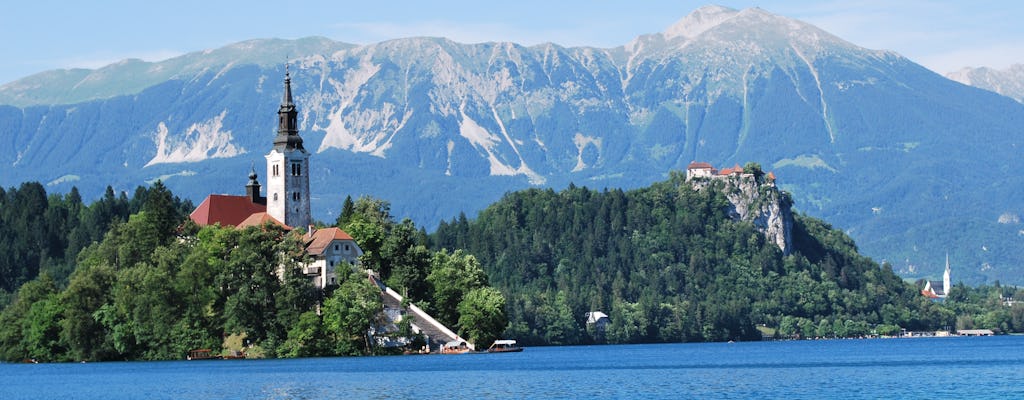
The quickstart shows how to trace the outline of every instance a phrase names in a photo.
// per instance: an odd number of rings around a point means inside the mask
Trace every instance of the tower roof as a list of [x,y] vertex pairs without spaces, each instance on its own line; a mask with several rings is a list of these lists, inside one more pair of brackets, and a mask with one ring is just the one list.
[[302,138],[299,136],[297,126],[297,113],[295,105],[293,101],[290,83],[291,83],[290,74],[286,67],[286,73],[284,81],[284,92],[281,105],[278,112],[279,122],[278,131],[274,141],[273,149],[283,152],[293,150],[299,150],[304,151],[303,142]]

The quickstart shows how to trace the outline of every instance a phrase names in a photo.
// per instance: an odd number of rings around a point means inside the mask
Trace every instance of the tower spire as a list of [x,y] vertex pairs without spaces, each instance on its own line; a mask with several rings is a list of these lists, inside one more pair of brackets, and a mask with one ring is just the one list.
[[278,131],[274,141],[274,148],[280,151],[291,150],[296,149],[304,151],[302,138],[299,136],[297,126],[297,111],[292,97],[290,73],[287,63],[284,84],[284,92],[281,105],[278,112],[279,120]]
[[294,106],[291,90],[290,83],[291,82],[290,77],[290,73],[288,64],[286,63],[285,68],[286,66],[285,83],[285,88],[282,103],[282,107],[287,105]]

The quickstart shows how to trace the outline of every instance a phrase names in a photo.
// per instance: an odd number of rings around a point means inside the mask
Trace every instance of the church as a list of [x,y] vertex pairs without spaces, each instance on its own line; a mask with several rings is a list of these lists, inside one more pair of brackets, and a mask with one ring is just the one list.
[[921,292],[925,297],[933,299],[945,299],[947,296],[950,289],[952,288],[951,283],[951,272],[948,254],[947,253],[946,258],[945,270],[941,281],[927,281],[925,287]]
[[350,235],[339,228],[313,229],[310,204],[309,165],[310,154],[303,146],[303,141],[298,132],[296,107],[292,97],[290,75],[286,69],[283,98],[278,113],[278,129],[271,149],[266,156],[267,191],[265,197],[261,195],[261,188],[255,169],[250,172],[244,195],[209,194],[190,215],[190,219],[200,226],[215,225],[243,228],[271,223],[282,226],[287,230],[298,228],[307,229],[303,237],[307,254],[313,256],[313,262],[303,267],[303,271],[320,288],[337,283],[336,266],[351,264],[356,265],[363,252]]

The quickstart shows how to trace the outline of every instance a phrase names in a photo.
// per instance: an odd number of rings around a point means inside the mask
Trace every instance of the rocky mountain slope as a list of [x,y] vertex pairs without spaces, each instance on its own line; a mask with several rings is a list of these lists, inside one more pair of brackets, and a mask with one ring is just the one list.
[[906,277],[938,276],[948,250],[957,280],[976,282],[994,279],[1022,283],[1024,228],[1017,217],[1024,212],[1020,125],[1024,120],[1024,106],[1005,97],[950,81],[892,52],[863,49],[808,24],[760,10],[704,6],[665,30],[610,49],[505,43],[462,44],[441,38],[408,38],[358,46],[318,39],[251,41],[155,63],[125,62],[92,71],[49,71],[0,88],[0,144],[1,186],[37,179],[57,191],[77,185],[86,198],[98,196],[108,183],[121,191],[157,179],[197,202],[210,192],[241,194],[251,165],[261,166],[272,141],[287,53],[303,136],[312,156],[314,217],[333,220],[345,195],[370,194],[392,201],[394,214],[408,216],[428,227],[464,212],[471,216],[509,190],[535,186],[639,187],[658,180],[696,160],[721,165],[753,161],[776,173],[780,187],[792,194],[796,210],[826,219],[852,235],[867,255],[889,262]]
[[992,91],[1014,99],[1020,102],[1024,102],[1024,64],[1016,64],[1004,70],[998,70],[986,67],[973,68],[969,67],[953,72],[947,73],[945,76],[950,79],[961,83]]

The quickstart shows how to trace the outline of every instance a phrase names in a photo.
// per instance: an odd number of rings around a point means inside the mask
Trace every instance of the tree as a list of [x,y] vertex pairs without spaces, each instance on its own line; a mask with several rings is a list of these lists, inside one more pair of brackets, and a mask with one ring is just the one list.
[[458,305],[460,334],[465,337],[471,342],[486,346],[500,337],[508,322],[505,313],[505,298],[498,290],[490,287],[481,287],[469,291]]
[[355,213],[355,206],[351,196],[346,196],[345,200],[344,200],[341,212],[336,222],[336,226],[341,227],[346,226],[351,220]]
[[[226,300],[224,306],[224,330],[233,333],[245,333],[248,339],[258,343],[266,339],[283,340],[285,335],[277,318],[275,295],[280,289],[281,283],[277,274],[278,264],[278,255],[275,243],[283,239],[284,231],[275,225],[269,224],[260,227],[248,227],[240,233],[237,247],[229,253],[228,262],[219,279]],[[266,349],[272,354],[273,348]]]
[[376,323],[376,318],[383,309],[383,305],[380,290],[367,279],[366,275],[357,271],[352,271],[342,282],[338,289],[324,302],[323,311],[323,320],[326,331],[336,339],[336,354],[343,355],[349,355],[370,354],[371,346],[368,336],[368,331],[371,326]]
[[96,361],[113,359],[117,354],[110,334],[96,318],[96,313],[103,306],[110,303],[112,288],[116,279],[116,274],[113,268],[104,262],[97,263],[93,260],[88,260],[71,275],[69,286],[60,294],[60,302],[64,305],[63,316],[61,323],[61,339],[68,347],[68,355],[71,360],[85,360]]
[[277,354],[282,357],[308,357],[332,355],[332,347],[324,328],[321,316],[314,311],[308,311],[300,315],[297,322],[289,328],[287,340],[282,345]]
[[476,258],[462,250],[457,250],[451,254],[445,251],[435,253],[431,261],[431,271],[427,277],[428,282],[433,286],[433,316],[446,325],[455,325],[459,320],[458,306],[465,294],[473,290],[487,285],[487,277]]

